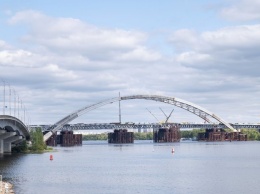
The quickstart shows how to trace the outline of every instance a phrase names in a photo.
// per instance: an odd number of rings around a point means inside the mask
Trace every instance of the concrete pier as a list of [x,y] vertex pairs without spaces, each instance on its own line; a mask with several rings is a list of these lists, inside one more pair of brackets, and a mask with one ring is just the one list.
[[[15,134],[16,136],[16,132],[8,132],[4,130],[1,130],[0,137],[0,154],[3,154],[5,152],[11,152],[11,144],[13,141],[11,140],[15,140],[15,141],[19,139],[16,138],[12,139],[12,137],[16,137]],[[19,137],[18,135],[17,137]]]
[[180,128],[177,126],[173,126],[169,128],[164,128],[154,129],[153,136],[153,138],[154,142],[158,143],[175,142],[179,142],[181,137],[180,136]]
[[206,129],[205,132],[199,133],[198,136],[198,141],[247,141],[247,135],[240,132],[226,132],[224,129],[220,128],[213,128],[209,129]]
[[57,134],[57,132],[52,133],[52,136],[46,141],[46,145],[51,146],[57,146],[57,144],[60,144],[62,146],[69,146],[82,145],[82,134],[74,134],[73,131],[63,130],[65,131],[61,131],[60,134]]
[[108,143],[121,143],[119,144],[128,143],[133,143],[134,141],[134,133],[132,132],[128,132],[127,129],[120,129],[118,130],[114,130],[114,132],[112,133],[108,133]]

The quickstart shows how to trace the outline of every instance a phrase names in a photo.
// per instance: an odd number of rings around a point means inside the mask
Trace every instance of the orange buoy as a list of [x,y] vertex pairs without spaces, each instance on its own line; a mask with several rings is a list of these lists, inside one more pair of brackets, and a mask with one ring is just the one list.
[[50,160],[53,160],[53,155],[50,155]]

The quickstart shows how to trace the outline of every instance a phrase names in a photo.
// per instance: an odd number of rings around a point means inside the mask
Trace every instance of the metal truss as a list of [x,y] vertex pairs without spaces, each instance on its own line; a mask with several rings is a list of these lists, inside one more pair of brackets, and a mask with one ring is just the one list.
[[236,131],[230,124],[214,114],[207,110],[197,105],[192,103],[178,98],[161,96],[155,95],[132,95],[134,96],[129,96],[121,97],[121,100],[136,99],[141,99],[157,101],[173,105],[183,109],[192,113],[198,116],[204,120],[209,123],[211,123],[211,121],[207,118],[210,117],[216,120],[220,123],[224,124],[227,128],[231,129],[234,131]]

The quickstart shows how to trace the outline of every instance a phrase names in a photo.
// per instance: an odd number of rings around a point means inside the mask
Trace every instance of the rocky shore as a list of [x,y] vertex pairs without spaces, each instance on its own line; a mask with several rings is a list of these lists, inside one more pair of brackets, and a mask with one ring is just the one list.
[[11,184],[7,182],[2,181],[2,185],[0,187],[0,194],[14,194],[13,188],[12,184]]

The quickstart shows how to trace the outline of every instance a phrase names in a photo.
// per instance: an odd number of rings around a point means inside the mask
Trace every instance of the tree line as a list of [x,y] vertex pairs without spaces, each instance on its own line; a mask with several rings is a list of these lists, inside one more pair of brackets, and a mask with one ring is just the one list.
[[[197,138],[199,133],[201,133],[205,132],[205,129],[194,129],[192,130],[181,130],[181,137],[184,138]],[[247,134],[248,140],[259,140],[260,142],[260,132],[254,129],[241,129],[241,132],[245,134]],[[107,140],[108,138],[106,133],[102,133],[104,134],[95,134],[83,135],[83,140]],[[145,133],[136,132],[135,134],[134,132],[134,139],[137,140],[153,140],[153,132],[149,132]],[[231,132],[231,130],[227,129],[226,128],[226,132]]]
[[260,141],[260,134],[258,130],[254,129],[241,129],[241,131],[243,134],[247,134],[248,141],[249,140],[256,140]]
[[[197,137],[199,132],[203,132],[206,130],[200,129],[195,129],[191,130],[180,131],[181,133],[181,137],[186,138],[192,138]],[[153,140],[153,132],[148,132],[144,133],[140,132],[135,132],[134,135],[134,139],[137,140]],[[105,133],[101,134],[93,134],[83,135],[83,140],[107,140],[108,138],[107,134]]]
[[[93,134],[83,135],[82,139],[87,141],[90,140],[106,140],[108,139],[108,135],[105,133],[101,133],[103,134]],[[137,132],[139,133],[134,133],[134,139],[137,140],[152,140],[153,138],[153,134],[152,132],[142,133],[141,133]]]

